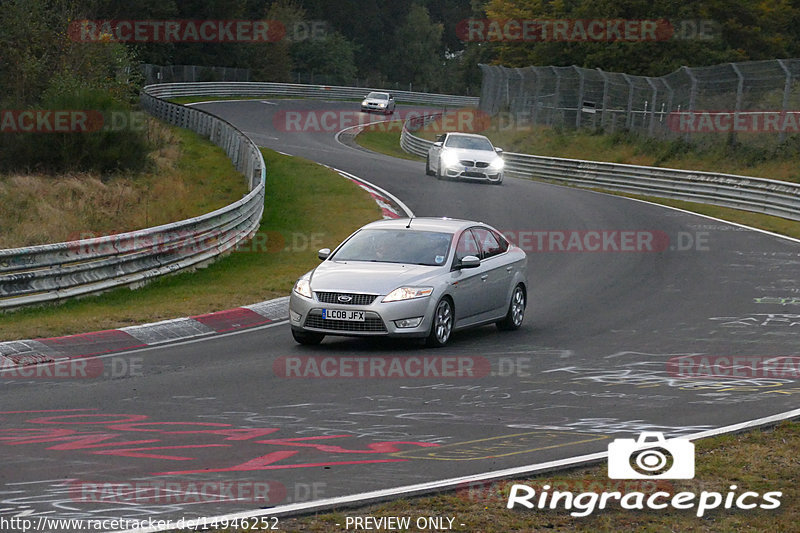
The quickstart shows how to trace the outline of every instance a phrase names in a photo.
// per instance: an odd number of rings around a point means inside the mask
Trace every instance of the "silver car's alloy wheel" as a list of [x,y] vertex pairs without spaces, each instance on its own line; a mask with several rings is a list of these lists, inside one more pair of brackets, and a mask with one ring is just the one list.
[[512,294],[507,314],[502,321],[497,322],[497,327],[501,330],[515,330],[519,328],[523,322],[526,305],[526,298],[524,290],[521,285],[517,285]]
[[525,304],[524,295],[521,287],[517,286],[512,296],[511,309],[511,316],[513,324],[518,327],[521,325],[524,318]]
[[444,346],[449,341],[453,327],[453,312],[452,305],[447,298],[443,298],[437,305],[436,309],[433,316],[433,322],[428,340],[428,345],[436,347]]

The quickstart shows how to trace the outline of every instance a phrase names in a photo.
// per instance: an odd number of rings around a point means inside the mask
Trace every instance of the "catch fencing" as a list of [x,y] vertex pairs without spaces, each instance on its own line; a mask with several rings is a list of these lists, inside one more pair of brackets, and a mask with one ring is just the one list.
[[628,130],[659,138],[682,138],[689,140],[726,139],[725,133],[737,136],[737,140],[756,145],[773,145],[800,131],[800,58],[732,63],[694,68],[685,66],[669,74],[658,77],[638,76],[578,67],[533,66],[522,68],[480,65],[483,75],[480,109],[493,115],[504,111],[534,124],[568,128],[590,127],[610,132]]

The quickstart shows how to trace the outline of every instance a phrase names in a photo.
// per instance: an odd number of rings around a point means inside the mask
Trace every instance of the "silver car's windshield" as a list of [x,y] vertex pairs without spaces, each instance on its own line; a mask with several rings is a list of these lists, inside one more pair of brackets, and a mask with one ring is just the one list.
[[493,148],[490,142],[486,138],[474,137],[458,136],[450,135],[446,141],[445,146],[453,148],[476,150],[485,150],[492,151]]
[[331,259],[338,261],[363,261],[397,263],[437,266],[445,265],[453,235],[449,233],[425,231],[416,231],[412,229],[363,229],[354,235],[338,249]]
[[383,93],[372,92],[368,94],[366,98],[369,99],[388,100],[388,94],[384,93]]

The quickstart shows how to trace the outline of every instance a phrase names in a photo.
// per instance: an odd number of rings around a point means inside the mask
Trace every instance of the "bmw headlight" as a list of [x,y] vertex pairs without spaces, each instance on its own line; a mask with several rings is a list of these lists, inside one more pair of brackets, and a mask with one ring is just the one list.
[[489,168],[493,169],[494,170],[502,170],[504,167],[504,160],[499,157],[490,163]]
[[388,294],[381,302],[390,302],[408,300],[418,298],[426,297],[431,295],[433,291],[433,287],[399,287]]
[[453,152],[444,152],[442,155],[442,161],[445,166],[450,167],[458,166],[459,162],[459,159],[457,154]]
[[300,278],[296,283],[293,290],[297,294],[306,298],[310,299],[312,298],[312,294],[310,286],[310,282],[308,279]]
[[368,101],[367,100],[363,100],[361,104],[362,106],[366,106],[368,105]]
[[378,103],[378,105],[377,103],[378,107],[384,107],[387,105],[384,103]]

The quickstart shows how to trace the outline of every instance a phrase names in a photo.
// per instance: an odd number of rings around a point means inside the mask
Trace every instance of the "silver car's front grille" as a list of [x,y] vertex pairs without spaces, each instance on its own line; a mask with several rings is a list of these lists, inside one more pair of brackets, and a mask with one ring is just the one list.
[[369,294],[343,293],[335,292],[316,292],[317,299],[321,302],[325,303],[349,305],[370,305],[377,297],[377,295]]
[[490,165],[489,164],[488,162],[479,162],[481,161],[477,162],[475,166],[478,168],[486,168]]
[[305,323],[305,327],[333,331],[356,332],[385,332],[387,331],[383,322],[379,317],[373,317],[367,316],[363,322],[339,320],[323,319],[320,314],[309,314]]

